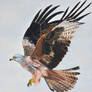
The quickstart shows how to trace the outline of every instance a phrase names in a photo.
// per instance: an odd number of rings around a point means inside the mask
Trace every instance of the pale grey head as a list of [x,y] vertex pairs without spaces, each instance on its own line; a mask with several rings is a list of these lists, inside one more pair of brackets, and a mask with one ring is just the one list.
[[18,54],[15,55],[11,58],[8,60],[13,61],[13,60],[19,63],[23,62],[24,60],[25,62],[25,56]]

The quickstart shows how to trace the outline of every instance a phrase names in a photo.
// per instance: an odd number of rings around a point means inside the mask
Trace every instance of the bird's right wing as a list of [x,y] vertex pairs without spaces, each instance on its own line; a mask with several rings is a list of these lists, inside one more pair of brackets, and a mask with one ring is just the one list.
[[47,67],[51,69],[57,66],[66,54],[68,51],[68,47],[70,46],[71,40],[73,37],[73,35],[72,35],[75,31],[75,29],[79,27],[80,23],[78,22],[74,22],[64,21],[58,25],[50,32],[48,34],[43,40],[42,50],[43,48],[42,53],[43,51],[43,56],[47,56],[45,58],[46,60],[44,61],[49,61],[45,63],[47,63]]
[[56,67],[60,62],[66,54],[68,50],[69,45],[70,47],[71,40],[73,37],[73,35],[72,34],[76,31],[74,30],[80,26],[78,25],[84,24],[83,22],[79,22],[79,20],[80,20],[86,16],[90,14],[90,13],[85,14],[81,16],[79,16],[81,13],[91,5],[91,3],[86,6],[81,10],[80,9],[85,3],[87,1],[84,1],[78,8],[78,6],[80,2],[76,4],[76,6],[67,14],[69,8],[67,8],[61,19],[61,22],[57,25],[48,33],[41,36],[37,42],[36,47],[32,54],[32,57],[35,58],[39,59],[39,61],[40,61],[46,65],[49,69],[52,69]]

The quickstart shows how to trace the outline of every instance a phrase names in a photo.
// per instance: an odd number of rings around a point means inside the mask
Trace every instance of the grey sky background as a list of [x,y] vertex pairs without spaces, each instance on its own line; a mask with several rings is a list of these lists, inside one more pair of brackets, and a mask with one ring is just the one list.
[[[45,82],[43,79],[41,80],[40,84],[35,87],[36,86],[32,86],[28,88],[26,85],[28,81],[31,77],[30,73],[23,69],[22,68],[20,65],[15,62],[10,62],[8,61],[11,56],[18,53],[23,54],[22,43],[21,43],[24,32],[26,31],[32,20],[34,16],[38,11],[40,8],[44,8],[49,5],[51,4],[56,5],[62,5],[56,10],[64,10],[69,6],[73,7],[79,0],[0,0],[0,60],[0,92],[50,92],[50,91]],[[76,34],[75,32],[75,37],[72,41],[72,43],[70,47],[69,46],[69,51],[63,60],[61,64],[55,69],[63,69],[73,67],[79,65],[81,69],[80,70],[81,74],[75,88],[70,92],[91,92],[92,90],[92,14],[81,20],[87,23],[83,25],[77,30]],[[92,5],[85,11],[86,14],[89,10],[90,11],[92,12]],[[90,2],[92,2],[92,0],[88,0],[87,4]],[[60,18],[60,16],[59,16],[55,18]],[[80,0],[83,1],[85,0]]]

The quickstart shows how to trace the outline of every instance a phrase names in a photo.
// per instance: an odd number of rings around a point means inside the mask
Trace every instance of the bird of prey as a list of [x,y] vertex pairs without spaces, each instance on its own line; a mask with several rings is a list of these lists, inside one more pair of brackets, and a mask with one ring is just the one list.
[[[42,77],[44,78],[47,84],[51,91],[61,92],[65,92],[71,90],[75,85],[78,79],[77,75],[81,74],[80,73],[74,70],[78,70],[79,68],[79,66],[73,68],[62,70],[52,70],[62,61],[63,57],[67,54],[65,53],[68,52],[68,47],[70,46],[71,40],[73,37],[73,35],[72,35],[75,31],[80,25],[84,24],[84,22],[80,22],[81,19],[90,14],[90,12],[85,14],[81,14],[92,4],[90,2],[88,5],[84,6],[86,2],[85,0],[83,3],[79,2],[69,11],[69,7],[64,11],[52,12],[59,7],[59,5],[54,7],[52,7],[52,5],[47,6],[44,10],[39,10],[35,17],[34,18],[31,24],[25,33],[22,42],[24,50],[24,55],[20,55],[18,54],[13,56],[10,60],[10,61],[13,60],[19,63],[24,68],[32,74],[32,77],[27,84],[28,86],[32,84],[37,85],[40,81]],[[61,15],[60,19],[52,21],[51,19],[60,14],[62,14],[62,17]]]

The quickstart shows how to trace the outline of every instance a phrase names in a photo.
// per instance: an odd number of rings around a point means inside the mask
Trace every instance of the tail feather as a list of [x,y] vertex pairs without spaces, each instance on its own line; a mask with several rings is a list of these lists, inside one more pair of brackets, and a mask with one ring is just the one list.
[[70,69],[70,71],[56,70],[48,70],[48,75],[49,76],[45,77],[45,79],[49,87],[52,91],[56,90],[56,92],[64,92],[72,89],[75,85],[78,79],[77,75],[81,74],[78,72],[72,72]]
[[77,70],[81,68],[78,66],[71,68],[63,70],[64,71],[66,71]]

